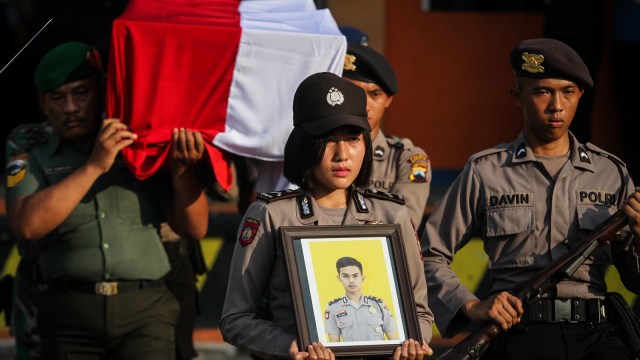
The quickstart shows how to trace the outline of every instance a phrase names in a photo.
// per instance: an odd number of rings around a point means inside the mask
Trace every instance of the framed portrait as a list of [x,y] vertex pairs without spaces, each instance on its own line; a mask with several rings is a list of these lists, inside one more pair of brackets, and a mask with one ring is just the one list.
[[299,347],[304,349],[313,342],[319,342],[333,351],[336,357],[391,356],[397,346],[407,339],[422,339],[402,243],[400,225],[393,225],[311,226],[292,226],[280,228],[281,236],[297,324]]

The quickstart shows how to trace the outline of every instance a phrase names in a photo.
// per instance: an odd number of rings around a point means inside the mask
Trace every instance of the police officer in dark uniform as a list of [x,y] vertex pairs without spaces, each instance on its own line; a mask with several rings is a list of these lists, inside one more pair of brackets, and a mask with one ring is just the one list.
[[385,192],[396,193],[403,196],[414,222],[419,225],[423,218],[429,194],[432,173],[429,158],[423,149],[416,146],[408,138],[400,138],[383,134],[381,126],[385,110],[390,106],[395,95],[398,91],[397,78],[391,66],[381,54],[368,46],[357,43],[349,43],[345,60],[343,72],[343,77],[349,80],[363,89],[367,97],[367,115],[371,127],[372,145],[374,149],[372,174],[368,186]]
[[[582,144],[569,130],[585,87],[591,87],[593,82],[586,65],[573,49],[558,40],[542,38],[521,41],[511,52],[511,64],[515,77],[515,86],[511,91],[514,101],[522,110],[524,129],[515,140],[473,155],[427,222],[422,241],[429,246],[423,256],[429,289],[429,304],[434,310],[436,322],[442,334],[453,337],[470,322],[494,321],[506,332],[491,342],[484,359],[627,359],[626,350],[610,319],[611,309],[605,305],[606,286],[605,271],[610,264],[615,265],[625,286],[636,294],[640,293],[640,270],[638,266],[640,251],[640,188],[635,188],[622,161],[591,143]],[[611,216],[617,209],[623,209],[630,223],[615,239],[584,262],[570,278],[563,279],[542,299],[525,305],[510,292],[568,251],[570,247]],[[463,286],[450,266],[454,254],[473,237],[481,238],[489,259],[492,291],[488,299],[478,299],[473,292]]]

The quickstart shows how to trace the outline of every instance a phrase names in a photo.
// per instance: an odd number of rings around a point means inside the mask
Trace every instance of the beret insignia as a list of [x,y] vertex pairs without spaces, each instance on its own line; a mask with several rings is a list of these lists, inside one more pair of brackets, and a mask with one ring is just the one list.
[[544,55],[532,54],[525,52],[522,54],[522,58],[525,62],[521,65],[522,69],[530,73],[544,73],[545,69],[541,64],[544,62]]
[[246,246],[250,244],[254,241],[260,222],[259,220],[252,218],[247,217],[243,225],[242,230],[239,237],[239,241],[242,246]]
[[350,54],[347,53],[345,57],[344,62],[343,69],[346,70],[350,71],[354,71],[356,70],[356,66],[355,64],[356,58],[354,55]]

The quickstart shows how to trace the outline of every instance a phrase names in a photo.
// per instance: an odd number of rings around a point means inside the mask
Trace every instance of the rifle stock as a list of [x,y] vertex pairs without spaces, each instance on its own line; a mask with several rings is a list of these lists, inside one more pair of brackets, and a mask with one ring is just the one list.
[[[582,263],[598,249],[607,242],[619,231],[628,224],[628,219],[623,210],[619,210],[594,229],[591,233],[571,247],[569,251],[520,285],[514,293],[525,305],[531,301],[538,299],[553,287],[562,279],[572,275]],[[486,349],[490,342],[501,333],[501,328],[493,322],[487,322],[483,326],[471,333],[443,354],[436,360],[477,360]]]

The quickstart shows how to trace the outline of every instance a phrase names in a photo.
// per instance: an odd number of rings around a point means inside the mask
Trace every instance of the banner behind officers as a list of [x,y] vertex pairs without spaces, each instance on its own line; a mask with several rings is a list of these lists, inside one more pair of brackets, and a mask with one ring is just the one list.
[[[606,308],[603,301],[607,290],[604,277],[607,266],[613,263],[617,268],[626,287],[636,293],[640,292],[638,257],[640,253],[640,189],[635,189],[623,163],[615,157],[591,144],[582,144],[568,131],[585,88],[594,85],[589,72],[577,53],[564,43],[550,39],[523,40],[511,52],[511,63],[515,76],[515,87],[510,91],[516,105],[522,109],[524,128],[516,140],[471,156],[462,171],[426,224],[423,241],[428,247],[424,255],[425,272],[429,288],[429,302],[441,333],[449,337],[464,329],[468,322],[495,321],[505,332],[490,344],[483,359],[627,359],[626,350],[608,315],[612,309]],[[631,222],[610,245],[601,249],[581,266],[571,278],[562,281],[543,299],[524,308],[519,300],[508,292],[565,253],[569,247],[619,209],[623,207]],[[476,236],[481,238],[490,262],[492,294],[488,299],[479,299],[462,285],[450,266],[455,252]]]
[[8,165],[8,216],[11,227],[21,240],[37,242],[38,260],[47,289],[37,298],[38,324],[41,337],[41,353],[44,359],[70,357],[82,354],[111,359],[136,358],[174,359],[174,327],[180,308],[161,279],[169,270],[169,261],[160,241],[160,223],[166,220],[179,235],[188,239],[200,239],[206,233],[208,209],[206,198],[194,173],[194,167],[202,159],[204,144],[199,133],[184,129],[174,130],[168,171],[140,182],[131,174],[119,155],[119,151],[135,141],[136,135],[117,119],[101,119],[104,84],[100,75],[100,59],[96,50],[82,43],[71,42],[60,45],[45,55],[37,67],[35,78],[40,103],[53,132],[43,143],[13,158]]
[[398,91],[397,79],[392,67],[382,55],[368,46],[349,42],[342,76],[364,90],[367,98],[367,115],[370,126],[373,150],[373,163],[371,177],[367,186],[381,191],[395,193],[403,196],[414,223],[419,226],[423,218],[429,194],[432,174],[429,158],[423,149],[416,146],[408,139],[383,134],[381,127],[385,110],[390,106],[395,95]]
[[[264,193],[248,208],[238,232],[238,238],[231,264],[229,283],[220,326],[225,341],[248,350],[257,357],[270,359],[303,358],[333,359],[333,354],[320,344],[314,344],[300,352],[296,343],[296,322],[292,306],[282,247],[278,245],[279,237],[278,231],[281,226],[348,225],[374,223],[401,224],[407,262],[423,339],[406,340],[395,351],[394,358],[420,359],[433,353],[427,344],[431,340],[432,314],[427,305],[427,289],[414,228],[409,218],[407,208],[399,198],[363,190],[368,183],[372,158],[370,127],[366,115],[366,100],[364,92],[357,86],[331,73],[317,73],[306,78],[299,86],[294,96],[293,105],[294,128],[289,137],[285,149],[284,176],[301,189],[272,193]],[[264,296],[268,296],[268,318],[262,305]]]

